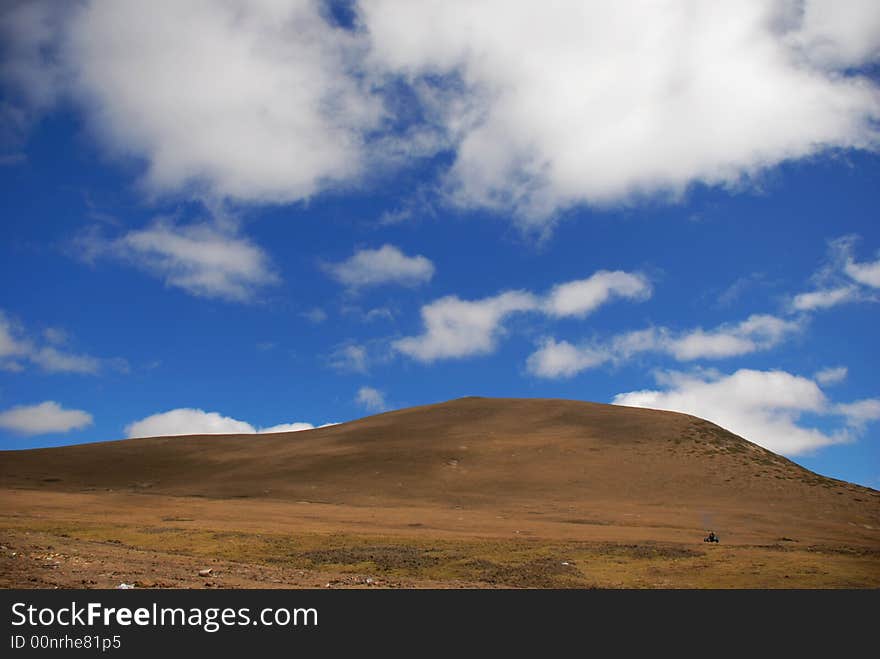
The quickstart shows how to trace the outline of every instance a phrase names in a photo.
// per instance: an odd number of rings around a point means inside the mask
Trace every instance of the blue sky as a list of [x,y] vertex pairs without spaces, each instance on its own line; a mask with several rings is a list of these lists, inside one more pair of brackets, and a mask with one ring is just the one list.
[[367,0],[340,7],[317,2],[177,3],[148,13],[143,3],[72,2],[63,12],[42,2],[13,3],[3,11],[0,272],[0,448],[11,449],[185,432],[258,432],[345,421],[379,411],[470,395],[568,398],[679,410],[703,416],[823,474],[880,488],[880,394],[876,345],[880,278],[880,233],[877,215],[880,26],[868,4],[809,2],[607,9],[606,3],[563,2],[536,21],[526,5],[415,3]]

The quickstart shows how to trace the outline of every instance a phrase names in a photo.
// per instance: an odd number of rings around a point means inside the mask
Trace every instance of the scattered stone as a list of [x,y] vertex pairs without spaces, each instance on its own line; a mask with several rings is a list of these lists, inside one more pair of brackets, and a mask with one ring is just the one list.
[[213,573],[213,569],[211,568],[205,568],[207,569],[202,569],[198,571],[198,575],[201,577],[207,577],[212,575]]

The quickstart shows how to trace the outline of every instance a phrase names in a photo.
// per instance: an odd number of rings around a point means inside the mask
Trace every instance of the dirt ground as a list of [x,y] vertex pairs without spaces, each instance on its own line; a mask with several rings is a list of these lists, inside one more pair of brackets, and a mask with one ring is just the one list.
[[704,543],[699,510],[592,502],[589,509],[541,510],[524,507],[503,511],[474,508],[376,507],[270,500],[226,500],[123,492],[79,493],[0,490],[0,588],[114,588],[125,582],[139,588],[767,588],[880,588],[880,550],[875,529],[817,528],[799,527],[796,519],[782,529],[772,518],[762,521],[748,511],[724,510],[714,515],[722,524],[720,545]]

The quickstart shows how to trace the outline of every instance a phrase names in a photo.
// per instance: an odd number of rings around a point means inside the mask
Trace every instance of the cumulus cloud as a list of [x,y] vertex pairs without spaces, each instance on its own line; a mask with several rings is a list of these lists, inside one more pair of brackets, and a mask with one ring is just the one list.
[[432,362],[439,359],[460,358],[491,353],[495,350],[498,338],[504,333],[504,320],[512,314],[522,312],[540,312],[552,317],[584,317],[612,299],[621,298],[639,301],[647,299],[651,294],[651,285],[643,275],[618,271],[598,271],[588,278],[559,284],[543,297],[527,291],[509,291],[477,300],[462,300],[456,296],[443,297],[422,307],[421,313],[424,329],[422,334],[397,340],[392,345],[395,350],[423,362]]
[[527,360],[527,370],[534,375],[545,378],[566,378],[609,362],[619,363],[639,354],[652,352],[667,354],[679,361],[693,361],[699,359],[722,359],[771,349],[788,337],[802,329],[803,320],[788,320],[765,314],[755,314],[736,324],[725,324],[710,330],[700,328],[679,332],[661,327],[623,333],[605,342],[596,342],[577,345],[549,338],[543,339],[538,348]]
[[585,370],[596,367],[612,359],[609,352],[591,348],[586,346],[578,347],[566,341],[557,341],[551,338],[547,338],[542,341],[538,350],[529,356],[526,365],[529,372],[542,378],[562,378],[571,377]]
[[216,412],[209,412],[194,408],[178,408],[169,411],[155,414],[133,422],[125,427],[125,432],[128,438],[166,436],[213,434],[257,434],[300,431],[314,429],[312,424],[301,422],[281,424],[265,428],[257,428],[247,422],[224,416]]
[[821,385],[830,385],[837,384],[844,381],[848,374],[848,368],[844,366],[838,367],[830,367],[819,371],[814,374],[814,379]]
[[29,336],[22,324],[11,319],[0,309],[0,369],[12,372],[19,372],[25,369],[24,363],[33,364],[46,373],[70,373],[94,375],[106,370],[128,372],[128,364],[124,359],[116,358],[109,359],[96,357],[85,354],[78,354],[60,349],[47,343],[61,344],[67,341],[66,333],[57,328],[49,328],[42,333],[42,337],[35,335]]
[[376,412],[384,411],[387,407],[384,393],[374,387],[364,386],[358,390],[355,400],[357,404],[369,411]]
[[856,66],[867,61],[876,60],[880,52],[880,17],[872,0],[849,0],[845,2],[834,0],[809,0],[803,3],[801,28],[797,34],[797,38],[814,61],[832,67]]
[[866,76],[844,75],[842,70],[876,61],[880,32],[871,2],[854,3],[838,14],[836,3],[807,1],[803,12],[796,3],[753,0],[731,3],[553,2],[537,14],[533,3],[511,3],[501,0],[408,2],[404,0],[361,0],[363,19],[372,40],[371,57],[382,67],[409,76],[455,75],[460,81],[459,103],[442,116],[458,146],[449,181],[460,204],[515,210],[527,223],[542,223],[557,209],[579,203],[608,204],[654,192],[678,194],[693,182],[732,185],[771,165],[834,147],[876,148],[880,99],[876,85]]
[[444,297],[422,307],[421,312],[424,330],[421,335],[400,339],[393,343],[394,349],[408,356],[423,362],[432,362],[439,359],[456,358],[491,353],[495,348],[498,337],[503,332],[502,321],[513,312],[531,311],[538,308],[539,302],[535,296],[525,291],[508,291],[495,296],[473,301],[462,300],[455,296]]
[[[213,196],[250,201],[283,202],[306,198],[328,185],[359,176],[364,164],[363,144],[365,132],[378,128],[383,108],[356,70],[363,48],[357,35],[327,23],[318,0],[209,2],[204,0],[184,4],[167,1],[151,3],[94,0],[81,3],[62,24],[53,44],[64,77],[35,79],[45,86],[53,83],[83,106],[97,134],[111,152],[142,157],[147,163],[145,182],[151,189],[162,192],[192,188]],[[35,28],[18,40],[45,41],[45,33]]]
[[688,361],[703,358],[723,358],[741,355],[772,348],[788,336],[800,330],[802,326],[801,322],[786,320],[766,314],[756,314],[735,325],[723,325],[713,330],[704,331],[701,327],[674,338],[665,338],[660,342],[662,349],[672,354],[677,360]]
[[[792,456],[811,452],[821,447],[855,440],[865,423],[880,418],[880,400],[861,401],[851,404],[836,405],[830,402],[814,380],[779,370],[765,371],[742,369],[729,375],[713,372],[691,374],[676,372],[661,374],[658,380],[663,389],[625,392],[614,396],[614,404],[684,412],[707,419],[774,452]],[[832,429],[824,430],[810,426],[802,417],[808,415],[820,418]],[[834,420],[844,416],[842,424]]]
[[8,47],[2,71],[7,82],[18,86],[33,106],[46,107],[62,98],[75,100],[108,150],[144,161],[146,186],[159,192],[186,192],[250,202],[286,202],[305,199],[327,188],[355,182],[389,163],[408,162],[443,151],[454,156],[444,189],[455,203],[512,212],[522,224],[546,226],[557,210],[581,203],[600,205],[632,200],[647,195],[678,195],[694,182],[733,186],[771,166],[836,148],[876,149],[880,96],[876,82],[858,71],[877,62],[880,29],[872,0],[839,3],[828,0],[744,0],[725,4],[667,0],[658,3],[564,1],[540,4],[499,0],[361,0],[355,3],[356,30],[335,26],[319,0],[197,2],[92,0],[57,8],[57,3],[36,1],[12,5],[0,21]]
[[242,302],[251,300],[260,288],[278,281],[266,253],[258,246],[241,236],[212,224],[177,225],[170,220],[159,218],[145,228],[130,231],[117,238],[108,239],[93,233],[85,233],[76,241],[81,257],[90,260],[107,257],[130,263],[163,280],[167,286],[179,288],[193,295]]
[[63,433],[84,428],[94,423],[92,415],[82,410],[64,409],[59,403],[52,401],[46,401],[35,405],[13,407],[0,413],[0,428],[24,435],[34,435],[52,433]]
[[612,298],[618,297],[636,300],[644,300],[651,296],[652,289],[650,283],[643,275],[617,271],[612,272],[603,270],[597,272],[587,279],[569,282],[555,286],[548,296],[545,305],[548,314],[557,317],[565,317],[570,316],[582,318]]
[[387,284],[399,284],[407,286],[413,286],[428,282],[433,277],[435,270],[433,263],[423,255],[407,256],[398,248],[388,243],[377,249],[362,249],[357,251],[350,257],[342,262],[324,265],[327,271],[335,280],[352,289]]
[[[312,424],[304,422],[293,422],[295,423],[280,424],[266,428],[259,429],[259,434],[290,432],[296,432],[306,430],[310,430],[316,428]],[[324,424],[327,425],[335,425],[333,424]]]

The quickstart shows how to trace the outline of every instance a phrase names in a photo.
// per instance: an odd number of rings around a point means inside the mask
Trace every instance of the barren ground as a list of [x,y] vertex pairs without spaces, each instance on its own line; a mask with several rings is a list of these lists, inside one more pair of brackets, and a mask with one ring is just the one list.
[[[704,421],[684,415],[565,401],[465,400],[386,414],[326,429],[274,436],[159,438],[30,451],[0,452],[0,587],[113,588],[124,582],[144,588],[364,587],[839,588],[880,588],[880,492],[819,476]],[[701,542],[709,527],[720,533],[720,545]]]

